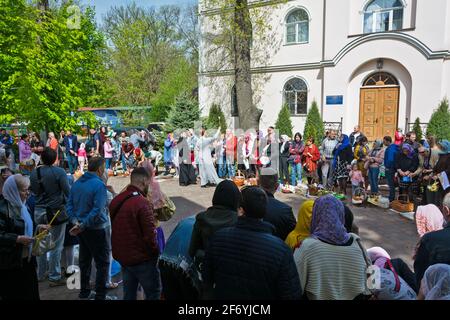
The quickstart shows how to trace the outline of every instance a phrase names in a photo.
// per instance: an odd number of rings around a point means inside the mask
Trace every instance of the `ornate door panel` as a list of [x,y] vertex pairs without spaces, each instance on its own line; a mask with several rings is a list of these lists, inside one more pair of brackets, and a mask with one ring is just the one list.
[[389,136],[394,137],[395,132],[397,127],[398,111],[399,99],[399,88],[384,88],[380,89],[379,96],[383,97],[380,100],[381,104],[378,115],[379,130],[379,138],[383,138],[385,136]]
[[359,121],[361,132],[371,141],[375,140],[378,133],[377,130],[376,120],[378,116],[378,100],[379,98],[378,93],[378,89],[361,89],[360,102],[360,112]]

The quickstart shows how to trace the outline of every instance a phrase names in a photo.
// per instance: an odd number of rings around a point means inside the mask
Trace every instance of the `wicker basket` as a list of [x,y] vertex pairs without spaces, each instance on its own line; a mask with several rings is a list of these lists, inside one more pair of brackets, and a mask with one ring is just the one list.
[[[407,195],[399,195],[398,198],[391,203],[391,208],[399,212],[414,212],[414,203],[409,201],[411,200],[409,198]],[[400,200],[402,199],[406,199],[406,201],[404,200]]]
[[232,180],[236,185],[237,187],[241,187],[245,185],[245,176],[240,173],[242,172],[238,171],[238,173]]
[[319,191],[317,187],[313,186],[309,186],[308,189],[309,195],[313,196],[317,196],[318,195],[318,191]]

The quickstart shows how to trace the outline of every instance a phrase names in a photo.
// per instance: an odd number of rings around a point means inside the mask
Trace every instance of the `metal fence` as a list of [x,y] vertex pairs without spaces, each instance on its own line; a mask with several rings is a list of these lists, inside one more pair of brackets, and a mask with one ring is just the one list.
[[325,132],[333,130],[337,132],[337,133],[339,137],[342,133],[343,127],[343,119],[342,116],[340,122],[323,122],[324,124]]
[[[415,123],[413,122],[408,122],[408,119],[405,120],[407,120],[406,125],[405,133],[411,132],[413,129]],[[426,134],[428,126],[428,123],[420,123],[420,126],[422,130],[423,134]]]

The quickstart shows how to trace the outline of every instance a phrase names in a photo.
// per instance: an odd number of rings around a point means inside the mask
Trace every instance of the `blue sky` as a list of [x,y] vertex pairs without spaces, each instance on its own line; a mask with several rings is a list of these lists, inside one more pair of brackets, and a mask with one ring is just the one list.
[[[94,6],[96,9],[96,20],[100,23],[102,19],[102,16],[106,14],[111,7],[115,6],[126,5],[133,2],[133,0],[81,0],[82,4]],[[192,3],[197,3],[197,0],[135,0],[136,4],[140,6],[146,7],[168,5],[182,5]]]

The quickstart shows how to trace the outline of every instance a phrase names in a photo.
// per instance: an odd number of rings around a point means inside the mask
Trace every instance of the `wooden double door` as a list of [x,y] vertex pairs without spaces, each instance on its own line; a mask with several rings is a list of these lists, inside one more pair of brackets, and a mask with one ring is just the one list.
[[394,138],[398,123],[399,95],[400,87],[380,87],[378,88],[362,88],[360,98],[360,110],[359,123],[361,131],[368,139],[370,141],[374,141],[378,139],[382,140],[384,136],[390,136]]

